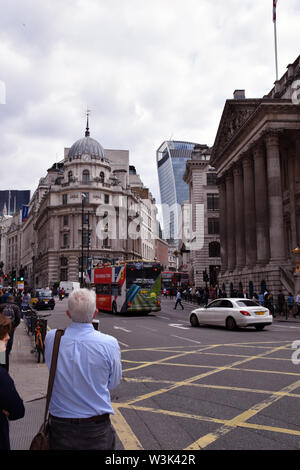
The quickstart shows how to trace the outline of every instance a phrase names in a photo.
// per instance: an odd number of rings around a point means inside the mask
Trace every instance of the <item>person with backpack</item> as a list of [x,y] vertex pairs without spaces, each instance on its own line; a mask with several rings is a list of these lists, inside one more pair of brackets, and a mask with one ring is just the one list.
[[0,305],[0,313],[7,317],[11,320],[12,324],[11,330],[9,334],[10,338],[7,344],[6,351],[6,361],[5,366],[8,372],[9,368],[9,355],[12,349],[14,336],[14,332],[16,328],[20,323],[20,310],[16,303],[15,303],[13,295],[9,295],[6,300],[6,302]]

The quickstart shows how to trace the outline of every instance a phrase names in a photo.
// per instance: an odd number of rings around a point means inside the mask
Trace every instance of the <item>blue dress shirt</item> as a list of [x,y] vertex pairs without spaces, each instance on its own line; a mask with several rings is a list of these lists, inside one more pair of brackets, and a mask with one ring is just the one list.
[[[50,402],[49,411],[53,416],[71,418],[85,418],[106,413],[114,414],[111,402],[109,390],[114,388],[119,384],[122,375],[121,356],[119,345],[115,338],[95,330],[92,324],[72,322],[66,329],[61,339],[54,383]],[[52,330],[47,333],[45,340],[45,358],[48,368],[50,369],[54,338],[56,330]]]

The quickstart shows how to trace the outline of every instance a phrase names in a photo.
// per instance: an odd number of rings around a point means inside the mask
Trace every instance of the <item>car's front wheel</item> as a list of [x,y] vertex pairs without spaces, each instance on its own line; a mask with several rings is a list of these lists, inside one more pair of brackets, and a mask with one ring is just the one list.
[[236,323],[233,317],[228,317],[226,320],[226,327],[228,330],[232,330],[236,329]]
[[193,313],[190,317],[190,322],[192,327],[198,327],[199,325],[198,319],[196,315],[194,314]]

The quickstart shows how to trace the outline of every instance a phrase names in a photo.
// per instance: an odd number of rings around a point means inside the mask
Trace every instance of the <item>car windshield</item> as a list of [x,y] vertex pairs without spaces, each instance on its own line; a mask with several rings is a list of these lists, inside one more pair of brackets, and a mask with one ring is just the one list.
[[237,301],[237,305],[242,307],[246,306],[247,307],[255,307],[260,306],[258,305],[260,304],[255,301],[251,300],[245,300],[247,299],[243,300]]
[[52,296],[52,295],[51,291],[42,291],[38,293],[39,297],[44,298],[48,298]]

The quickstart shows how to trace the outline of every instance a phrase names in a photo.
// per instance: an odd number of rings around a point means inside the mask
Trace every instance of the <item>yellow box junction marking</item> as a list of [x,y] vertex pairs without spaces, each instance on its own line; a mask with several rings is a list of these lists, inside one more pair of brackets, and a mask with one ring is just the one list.
[[[161,365],[184,366],[211,368],[213,369],[181,381],[158,380],[143,378],[123,378],[127,381],[138,382],[162,383],[165,387],[139,396],[124,403],[113,403],[116,414],[114,420],[114,426],[125,449],[142,449],[142,445],[121,414],[120,409],[128,409],[137,411],[163,414],[176,417],[180,417],[221,424],[220,428],[216,432],[206,434],[188,446],[186,450],[204,449],[225,434],[238,427],[263,430],[300,436],[300,431],[296,430],[248,423],[248,420],[273,403],[286,396],[300,398],[299,394],[291,393],[300,386],[300,379],[279,391],[262,390],[225,386],[218,386],[194,383],[198,380],[226,370],[236,370],[249,371],[257,373],[272,373],[286,375],[300,376],[300,374],[281,371],[270,371],[239,368],[239,366],[255,359],[289,360],[275,357],[267,358],[266,356],[275,352],[286,349],[291,343],[287,341],[283,342],[255,343],[215,344],[191,350],[179,351],[180,347],[172,347],[128,349],[122,352],[133,351],[157,351],[173,353],[167,357],[154,361],[130,361],[126,359],[122,362],[134,362],[137,366],[124,369],[123,372],[136,370],[159,364]],[[267,394],[271,396],[230,420],[216,418],[147,407],[137,405],[137,402],[151,398],[183,386],[191,386],[243,391]],[[209,350],[223,346],[252,347],[264,349],[261,353],[252,356],[238,355],[231,357],[240,357],[240,359],[224,366],[204,366],[173,363],[167,361],[193,354],[215,354]],[[278,347],[271,347],[276,343],[281,343]],[[226,356],[229,354],[215,353]]]

